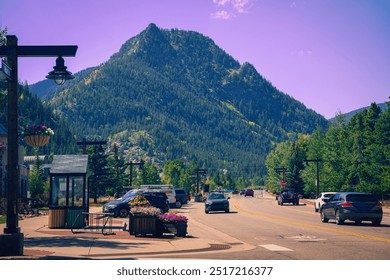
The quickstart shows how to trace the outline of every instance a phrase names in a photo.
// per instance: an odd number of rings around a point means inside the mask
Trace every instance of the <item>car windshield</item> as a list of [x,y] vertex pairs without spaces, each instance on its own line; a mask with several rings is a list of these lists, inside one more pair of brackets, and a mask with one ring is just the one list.
[[122,197],[117,200],[121,200],[125,201],[129,200],[133,198],[137,195],[137,190],[131,190],[129,191]]
[[347,195],[347,201],[356,202],[376,202],[377,200],[373,195],[367,194],[349,194],[351,195]]
[[209,194],[208,198],[211,199],[223,199],[225,198],[224,194],[220,193],[213,193]]

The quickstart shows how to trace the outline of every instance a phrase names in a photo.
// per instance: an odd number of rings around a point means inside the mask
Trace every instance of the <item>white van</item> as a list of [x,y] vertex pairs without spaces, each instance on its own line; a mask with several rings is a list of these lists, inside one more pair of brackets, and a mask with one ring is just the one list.
[[[170,205],[171,208],[177,207],[176,202],[176,194],[175,189],[173,185],[141,185],[140,188],[143,191],[163,192],[167,195]],[[182,206],[180,205],[181,206],[177,208],[179,208]]]

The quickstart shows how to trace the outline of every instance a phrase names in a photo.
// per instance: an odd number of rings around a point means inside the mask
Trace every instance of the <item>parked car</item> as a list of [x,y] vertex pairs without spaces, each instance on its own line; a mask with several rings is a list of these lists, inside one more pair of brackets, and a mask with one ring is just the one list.
[[293,190],[295,189],[283,189],[277,196],[278,205],[284,206],[282,205],[285,203],[291,203],[294,205],[299,205],[299,195]]
[[336,193],[337,192],[321,192],[317,197],[314,202],[314,206],[315,212],[318,212],[321,208],[323,204],[327,202],[330,197]]
[[248,189],[245,189],[244,194],[245,198],[246,196],[250,196],[254,197],[254,190],[250,188],[246,188]]
[[181,208],[183,204],[187,204],[189,200],[189,195],[186,190],[182,189],[176,189],[175,187],[176,196],[176,200],[175,207],[177,208]]
[[327,203],[324,204],[320,210],[321,221],[325,223],[329,221],[329,219],[334,219],[338,225],[343,224],[345,220],[351,220],[358,224],[359,224],[363,221],[371,221],[374,226],[379,226],[382,220],[383,214],[382,205],[378,198],[369,193],[349,192],[339,192],[330,197]]
[[210,192],[205,202],[205,212],[206,214],[210,212],[211,211],[224,211],[227,213],[230,211],[228,198],[225,197],[224,193],[218,192]]
[[244,195],[245,194],[245,190],[240,190],[240,195]]
[[239,190],[233,190],[232,193],[234,195],[239,194]]
[[130,190],[122,197],[104,204],[103,208],[103,212],[109,213],[113,213],[115,218],[116,217],[126,218],[129,214],[130,210],[129,202],[134,198],[139,195],[143,195],[147,199],[151,205],[160,209],[162,213],[168,212],[170,208],[168,198],[165,193],[161,192],[145,192],[138,190]]

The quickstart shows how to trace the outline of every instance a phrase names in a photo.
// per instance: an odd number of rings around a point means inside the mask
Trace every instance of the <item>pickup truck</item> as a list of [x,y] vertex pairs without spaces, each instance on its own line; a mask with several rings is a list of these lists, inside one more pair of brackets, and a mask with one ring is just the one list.
[[284,206],[282,205],[285,203],[291,203],[294,205],[299,205],[299,195],[292,189],[283,189],[277,196],[278,205]]

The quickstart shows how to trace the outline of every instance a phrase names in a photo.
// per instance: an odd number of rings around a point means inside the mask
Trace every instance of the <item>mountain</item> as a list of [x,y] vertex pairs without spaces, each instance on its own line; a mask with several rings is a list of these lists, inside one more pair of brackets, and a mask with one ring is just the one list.
[[[351,112],[341,114],[345,116],[347,121],[349,122],[349,121],[354,115],[363,111],[369,109],[370,106],[365,107],[361,108],[360,108],[356,110],[351,111]],[[387,108],[387,104],[385,103],[379,103],[381,104],[376,104],[381,108],[382,112],[386,110]],[[329,119],[329,122],[334,122],[336,119],[336,117]]]
[[273,145],[288,138],[297,133],[310,133],[319,126],[325,129],[328,123],[326,119],[312,110],[307,109],[302,103],[281,92],[259,74],[250,63],[241,64],[216,45],[211,39],[197,32],[174,29],[170,30],[159,29],[155,24],[150,24],[143,32],[125,42],[119,51],[113,55],[107,62],[97,67],[92,68],[58,91],[46,93],[46,104],[50,105],[55,114],[65,118],[73,130],[77,139],[97,137],[109,139],[110,143],[116,142],[129,159],[136,159],[140,157],[160,163],[167,159],[195,160],[202,167],[212,170],[227,169],[233,175],[259,176],[265,173],[264,160]]

